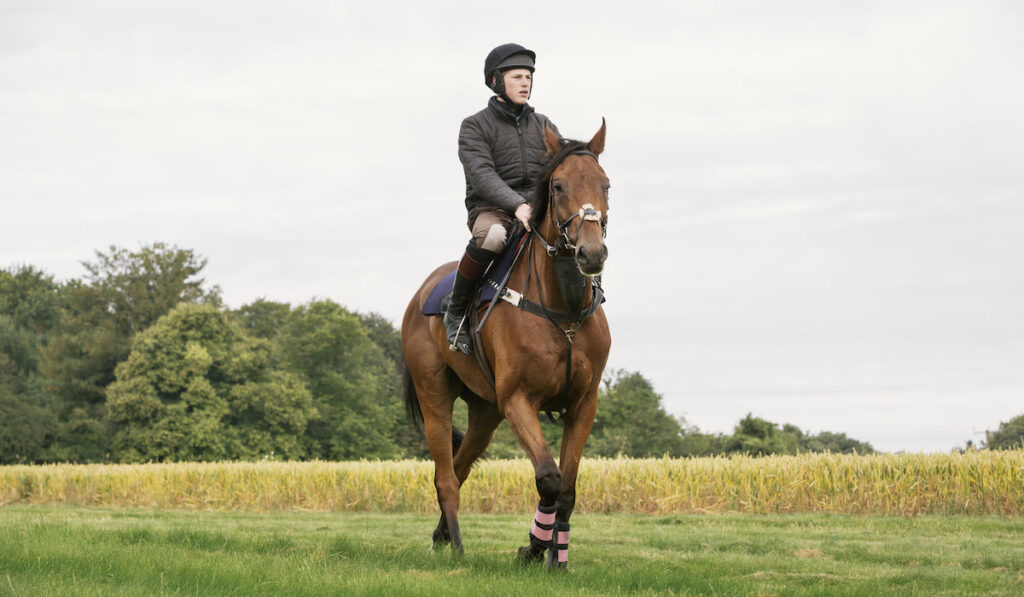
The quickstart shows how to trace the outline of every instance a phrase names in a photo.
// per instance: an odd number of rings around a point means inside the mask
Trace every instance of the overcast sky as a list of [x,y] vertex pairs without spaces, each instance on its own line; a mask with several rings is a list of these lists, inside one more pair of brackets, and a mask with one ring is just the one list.
[[270,2],[0,1],[0,267],[32,263],[62,280],[82,276],[96,249],[165,241],[208,257],[207,281],[220,285],[233,308],[261,297],[298,304],[318,296],[399,322],[410,296],[434,266],[458,258],[466,240],[463,176],[455,145],[461,119],[485,106],[482,59],[493,46],[514,40],[538,52],[533,104],[569,137],[588,139],[607,117],[608,135],[602,162],[612,182],[606,287],[613,344],[609,367],[643,372],[663,397],[666,408],[706,431],[729,431],[747,412],[812,431],[837,430],[887,451],[946,451],[1024,411],[1024,7],[1018,2],[615,2]]

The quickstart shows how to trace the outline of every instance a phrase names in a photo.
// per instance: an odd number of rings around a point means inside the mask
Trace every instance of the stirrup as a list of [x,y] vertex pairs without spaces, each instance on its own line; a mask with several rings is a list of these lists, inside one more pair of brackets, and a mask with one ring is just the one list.
[[[446,334],[449,344],[448,349],[453,352],[458,352],[467,355],[473,355],[473,348],[468,331],[465,327],[467,317],[465,312],[461,317],[450,314],[446,311],[443,322],[445,326]],[[453,329],[455,317],[458,317],[458,325]]]

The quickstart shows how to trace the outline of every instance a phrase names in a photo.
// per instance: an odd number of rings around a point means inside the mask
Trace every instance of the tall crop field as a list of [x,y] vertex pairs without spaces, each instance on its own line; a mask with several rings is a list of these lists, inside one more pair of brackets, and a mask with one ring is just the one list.
[[[577,512],[665,514],[704,512],[814,512],[899,515],[938,514],[993,514],[1019,516],[1024,512],[1024,450],[954,454],[906,455],[813,455],[762,457],[721,457],[690,459],[584,459],[578,485]],[[57,465],[0,467],[0,504],[55,504],[197,510],[404,512],[427,513],[436,511],[432,463],[423,461],[339,462],[195,463],[128,465]],[[461,509],[468,512],[519,513],[532,510],[536,502],[532,468],[526,460],[484,460],[474,470],[462,491]]]

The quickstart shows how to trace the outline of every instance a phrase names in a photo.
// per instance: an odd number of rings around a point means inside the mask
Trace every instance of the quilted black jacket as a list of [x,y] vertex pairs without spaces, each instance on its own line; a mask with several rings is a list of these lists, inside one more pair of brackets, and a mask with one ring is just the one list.
[[530,191],[531,182],[540,175],[547,163],[543,129],[547,124],[558,134],[557,128],[544,116],[536,112],[527,104],[517,118],[492,96],[485,109],[465,119],[462,123],[459,136],[459,156],[464,168],[466,183],[466,204],[470,221],[474,220],[479,209],[498,207],[512,213],[519,204],[526,201]]

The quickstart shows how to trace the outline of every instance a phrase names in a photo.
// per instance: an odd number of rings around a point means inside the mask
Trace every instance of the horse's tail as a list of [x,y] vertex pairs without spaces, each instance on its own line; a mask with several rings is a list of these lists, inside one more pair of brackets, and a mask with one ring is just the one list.
[[407,364],[403,361],[402,365],[403,381],[403,389],[405,408],[408,419],[417,429],[422,429],[423,425],[423,416],[416,392],[412,377]]
[[[416,428],[423,429],[423,418],[422,411],[420,406],[411,374],[406,363],[402,363],[403,388],[405,407],[408,419]],[[463,440],[464,434],[453,426],[452,429],[452,435],[453,455],[457,452]]]

